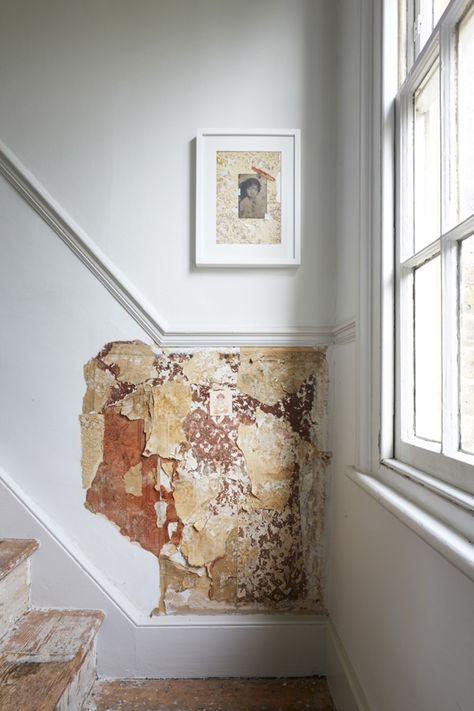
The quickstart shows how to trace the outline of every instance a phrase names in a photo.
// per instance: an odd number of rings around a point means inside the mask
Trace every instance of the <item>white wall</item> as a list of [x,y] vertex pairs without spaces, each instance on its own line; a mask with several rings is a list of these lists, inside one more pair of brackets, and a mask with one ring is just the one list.
[[85,555],[138,609],[151,610],[158,600],[158,563],[153,555],[130,543],[105,519],[90,514],[83,506],[84,496],[81,486],[79,417],[85,388],[82,367],[109,340],[147,339],[135,323],[72,253],[9,185],[0,178],[0,207],[2,258],[0,262],[0,331],[2,335],[0,354],[0,390],[2,394],[0,413],[0,464],[26,494],[78,545]]
[[341,324],[355,317],[357,308],[359,251],[358,246],[359,204],[359,176],[360,164],[359,157],[360,116],[359,112],[361,99],[358,77],[360,62],[360,48],[353,38],[358,36],[360,24],[360,0],[339,0],[337,4],[338,10],[338,21],[337,34],[338,38],[337,91],[337,149],[336,156],[337,200],[338,204],[336,234],[337,251],[336,266],[337,276],[336,323]]
[[[335,4],[329,0],[115,0],[68,2],[59,0],[0,0],[0,137],[75,220],[144,294],[174,329],[277,329],[298,326],[332,326],[335,318],[335,190]],[[299,269],[261,270],[195,270],[192,265],[192,244],[194,237],[194,139],[197,128],[274,127],[302,128],[302,265]]]
[[[353,682],[361,688],[359,711],[471,711],[474,697],[474,677],[472,664],[474,657],[474,586],[467,578],[344,474],[345,465],[355,463],[356,453],[355,433],[360,415],[358,407],[357,343],[347,343],[335,347],[335,381],[333,430],[334,461],[330,508],[331,520],[329,611],[338,638],[347,662],[346,670],[354,672]],[[360,90],[359,57],[360,7],[366,0],[339,3],[339,76],[338,112],[339,120],[338,193],[343,208],[338,215],[338,322],[347,318],[358,299],[358,278],[354,262],[360,237],[356,230],[358,209],[352,198],[348,177],[357,175],[360,160],[357,120],[349,121],[347,117],[354,114],[354,98]],[[337,664],[329,672],[330,684],[340,711],[356,708],[348,699],[346,686],[342,685]]]

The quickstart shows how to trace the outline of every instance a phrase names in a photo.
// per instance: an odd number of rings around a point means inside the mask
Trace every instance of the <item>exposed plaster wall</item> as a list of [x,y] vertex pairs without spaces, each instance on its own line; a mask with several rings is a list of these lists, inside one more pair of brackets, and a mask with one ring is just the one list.
[[[265,330],[303,326],[333,326],[335,311],[335,56],[334,25],[336,5],[332,0],[90,0],[75,3],[58,0],[0,0],[0,87],[0,137],[55,198],[170,323],[170,328]],[[193,140],[198,128],[302,128],[302,265],[299,269],[197,270],[193,268],[195,170]]]
[[138,341],[110,343],[84,367],[87,386],[81,419],[83,440],[83,485],[86,490],[86,508],[104,515],[118,527],[121,533],[158,557],[160,568],[160,602],[154,613],[293,611],[324,612],[323,587],[326,469],[330,456],[327,450],[327,362],[323,349],[235,349],[228,351],[163,352]]

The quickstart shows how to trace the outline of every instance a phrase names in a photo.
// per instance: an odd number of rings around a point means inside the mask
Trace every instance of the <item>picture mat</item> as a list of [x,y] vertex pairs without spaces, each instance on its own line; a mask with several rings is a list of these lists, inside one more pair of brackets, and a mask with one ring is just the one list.
[[[280,185],[281,153],[277,151],[259,151],[255,152],[245,151],[216,151],[216,244],[281,244],[281,216]],[[252,177],[260,182],[261,188],[257,200],[262,197],[262,192],[265,191],[265,209],[264,214],[254,216],[241,216],[241,205],[246,196],[239,193],[239,187],[244,179]],[[259,168],[273,177],[273,181],[260,176],[257,171],[252,171],[253,167]]]

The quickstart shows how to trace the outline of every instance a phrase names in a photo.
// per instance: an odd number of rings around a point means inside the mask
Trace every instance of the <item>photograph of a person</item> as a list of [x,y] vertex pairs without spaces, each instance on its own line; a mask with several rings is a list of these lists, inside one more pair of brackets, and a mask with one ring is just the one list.
[[238,178],[239,186],[239,218],[259,218],[264,219],[267,212],[267,190],[266,179],[260,176],[258,177],[254,174],[239,174]]

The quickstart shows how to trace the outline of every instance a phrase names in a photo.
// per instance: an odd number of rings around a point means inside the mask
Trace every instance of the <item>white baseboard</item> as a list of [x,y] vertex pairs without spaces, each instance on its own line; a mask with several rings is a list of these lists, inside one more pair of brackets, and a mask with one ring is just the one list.
[[32,559],[32,604],[39,607],[56,607],[100,609],[107,615],[98,638],[98,669],[100,675],[112,677],[188,678],[193,677],[268,677],[321,675],[325,673],[325,650],[327,619],[321,616],[233,616],[147,619],[146,624],[137,623],[115,602],[112,595],[97,582],[84,559],[78,560],[77,551],[73,554],[67,547],[67,534],[44,523],[39,507],[32,507],[22,500],[21,493],[0,478],[0,537],[36,538],[41,544]]
[[352,664],[332,622],[328,622],[327,633],[326,661],[327,669],[326,673],[329,687],[337,711],[371,711]]

